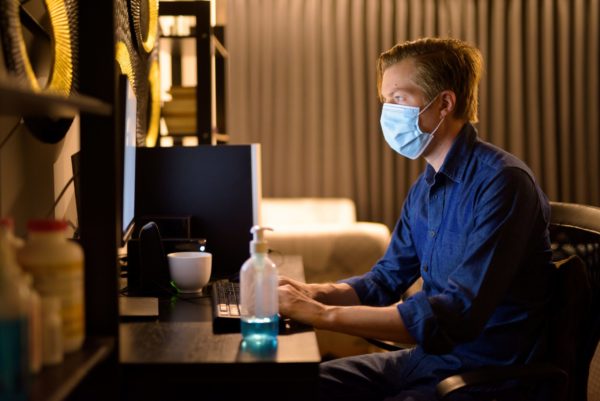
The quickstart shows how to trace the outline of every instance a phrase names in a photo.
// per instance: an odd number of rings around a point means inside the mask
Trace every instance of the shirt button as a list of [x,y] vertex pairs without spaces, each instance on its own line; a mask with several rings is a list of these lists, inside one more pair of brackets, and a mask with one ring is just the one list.
[[428,266],[427,265],[423,265],[423,269],[426,273],[428,270]]
[[436,234],[436,232],[434,230],[430,230],[429,233],[430,237],[434,237]]

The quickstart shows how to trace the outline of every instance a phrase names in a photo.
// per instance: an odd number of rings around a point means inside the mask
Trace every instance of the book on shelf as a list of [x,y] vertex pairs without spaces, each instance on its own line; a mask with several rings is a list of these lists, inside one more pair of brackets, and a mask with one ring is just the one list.
[[196,87],[176,86],[172,86],[169,90],[169,92],[173,98],[190,98],[195,99],[196,95]]
[[190,117],[165,117],[165,122],[170,135],[183,134],[196,134],[196,119],[195,115]]
[[173,100],[164,102],[162,109],[162,113],[170,135],[187,135],[196,133],[196,113],[197,109],[196,98],[196,87],[172,86],[169,90]]
[[174,115],[172,116],[187,115],[195,115],[196,111],[196,99],[183,99],[173,98],[173,100],[163,104],[162,111],[163,116],[167,116]]

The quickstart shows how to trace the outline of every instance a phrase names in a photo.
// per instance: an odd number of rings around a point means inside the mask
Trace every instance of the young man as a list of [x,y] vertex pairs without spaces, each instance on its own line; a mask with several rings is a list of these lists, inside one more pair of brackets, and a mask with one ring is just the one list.
[[[523,363],[535,358],[546,318],[553,271],[548,231],[549,204],[528,167],[513,155],[479,139],[471,122],[477,121],[477,92],[482,69],[481,55],[477,49],[459,40],[430,38],[399,44],[381,55],[378,62],[378,89],[382,103],[381,126],[388,145],[401,155],[413,159],[425,157],[427,167],[409,192],[385,255],[368,273],[334,284],[304,284],[282,277],[279,282],[280,313],[316,327],[360,336],[416,344],[412,349],[339,359],[321,364],[320,397],[324,400],[368,400],[403,399],[408,394],[418,394],[415,399],[434,399],[434,384],[449,375],[483,366]],[[419,276],[423,278],[423,289],[399,304],[400,296]]]

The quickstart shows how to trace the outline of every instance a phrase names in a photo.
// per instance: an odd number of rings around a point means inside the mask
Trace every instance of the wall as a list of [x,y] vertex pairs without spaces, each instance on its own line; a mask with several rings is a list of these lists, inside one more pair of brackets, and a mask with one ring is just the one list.
[[[18,125],[21,116],[0,115],[0,217],[12,216],[15,220],[17,236],[25,236],[27,220],[31,218],[46,218],[56,198],[72,175],[70,156],[79,150],[79,124],[76,118],[65,138],[57,144],[45,144],[34,138],[23,124]],[[77,225],[73,185],[70,186],[57,206],[55,217],[65,218]],[[35,55],[30,55],[36,71],[48,71],[50,62],[49,57],[38,51]],[[0,50],[0,79],[7,79],[5,64]],[[35,13],[43,13],[43,10],[31,9]],[[39,80],[43,83],[46,78],[40,75]]]
[[215,8],[216,25],[226,25],[227,17],[227,0],[214,0]]
[[380,53],[400,42],[428,36],[450,36],[468,41],[480,48],[484,59],[484,72],[479,91],[479,122],[476,126],[482,138],[513,153],[529,164],[550,200],[600,205],[600,80],[600,1],[544,0],[357,0],[347,1],[295,0],[228,0],[226,41],[229,57],[227,130],[232,143],[263,143],[263,193],[265,197],[349,197],[356,200],[358,219],[383,222],[393,228],[409,189],[423,169],[423,161],[412,161],[395,154],[384,141],[379,121],[381,110],[376,88],[376,61]]
[[[52,145],[43,143],[34,138],[22,124],[9,138],[10,131],[19,121],[20,117],[2,116],[0,120],[0,143],[5,144],[0,150],[0,215],[14,217],[16,225],[16,231],[19,236],[25,236],[27,219],[38,218],[52,217],[48,215],[56,198],[72,175],[70,156],[79,150],[79,125],[77,119],[73,124],[66,137],[57,144]],[[58,204],[54,215],[58,218],[65,218],[73,223],[77,224],[73,185],[70,185],[64,196]]]

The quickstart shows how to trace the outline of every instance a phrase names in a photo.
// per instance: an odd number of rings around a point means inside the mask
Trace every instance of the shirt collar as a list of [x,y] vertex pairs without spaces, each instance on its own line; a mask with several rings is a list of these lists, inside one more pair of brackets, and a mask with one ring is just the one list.
[[[441,173],[456,182],[460,183],[462,180],[466,166],[469,161],[469,156],[474,143],[475,143],[477,136],[476,130],[468,121],[461,129],[447,155],[439,171]],[[431,165],[427,164],[425,175],[426,181],[431,185],[434,180],[435,171]]]

